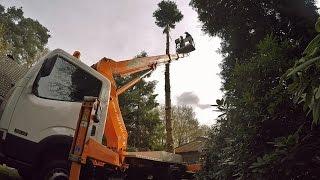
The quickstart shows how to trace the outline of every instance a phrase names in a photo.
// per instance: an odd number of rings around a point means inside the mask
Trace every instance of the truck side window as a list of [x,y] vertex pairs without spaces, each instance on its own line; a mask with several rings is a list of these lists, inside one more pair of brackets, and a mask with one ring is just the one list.
[[33,94],[39,97],[47,99],[59,100],[64,101],[71,101],[76,102],[83,101],[84,96],[90,96],[99,97],[100,90],[102,85],[102,82],[90,74],[69,62],[65,60],[59,56],[54,57],[46,60],[43,65],[34,83],[33,88]]

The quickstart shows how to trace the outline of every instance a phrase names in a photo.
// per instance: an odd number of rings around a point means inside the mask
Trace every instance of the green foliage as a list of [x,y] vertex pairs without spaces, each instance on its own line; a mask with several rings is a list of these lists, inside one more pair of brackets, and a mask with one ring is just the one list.
[[24,17],[22,8],[18,8],[12,7],[6,9],[0,4],[0,25],[2,28],[3,34],[1,39],[5,41],[10,48],[7,49],[8,53],[12,54],[17,61],[21,63],[26,63],[30,66],[34,60],[36,55],[44,50],[45,46],[48,42],[48,38],[50,37],[48,29],[43,26],[37,21],[30,18]]
[[[310,131],[310,122],[308,118],[293,135],[289,135],[286,137],[277,138],[272,144],[274,145],[274,150],[261,156],[261,158],[257,158],[256,162],[250,167],[255,175],[261,179],[267,179],[271,177],[281,177],[285,179],[316,179],[320,176],[319,169],[320,159],[319,161],[320,152],[319,148],[320,143],[319,138],[320,133],[319,124],[319,99],[320,95],[319,90],[319,50],[319,35],[312,40],[303,52],[303,57],[297,60],[292,68],[291,68],[284,74],[282,84],[289,84],[288,91],[293,94],[293,101],[299,104],[303,104],[304,111],[308,111],[307,115],[312,111],[312,127]],[[319,18],[315,28],[319,32]]]
[[296,44],[297,49],[290,55],[294,57],[300,55],[306,45],[315,34],[314,28],[314,24],[318,16],[314,0],[261,0],[257,1],[245,0],[240,1],[218,0],[191,0],[190,3],[198,13],[199,20],[203,23],[202,29],[207,33],[213,36],[218,36],[222,39],[221,48],[221,52],[225,57],[221,66],[222,70],[221,74],[224,81],[223,88],[228,90],[229,82],[229,78],[232,77],[232,70],[237,63],[245,63],[252,55],[256,50],[256,45],[268,34],[272,34],[282,40],[288,40]]
[[[295,102],[304,103],[304,110],[308,111],[308,114],[312,111],[313,123],[316,127],[319,123],[320,115],[320,73],[320,55],[319,51],[320,43],[320,35],[317,35],[309,44],[305,50],[303,54],[304,56],[296,62],[293,68],[289,69],[287,73],[287,77],[291,78],[292,82],[289,87],[290,91],[294,94],[295,98]],[[320,21],[319,18],[316,24],[316,28]]]
[[[286,156],[289,154],[291,149],[298,143],[298,137],[293,135],[289,135],[288,137],[284,137],[276,138],[275,141],[270,143],[271,144],[275,147],[275,148],[274,152],[265,154],[261,157],[258,157],[256,161],[250,166],[250,168],[253,174],[254,174],[261,179],[266,179],[274,177],[280,177],[284,178],[286,175],[290,175],[290,173],[291,169],[287,167],[281,167],[281,166],[286,159],[290,157]],[[288,178],[291,176],[287,177]]]
[[168,0],[164,0],[159,3],[158,4],[158,9],[153,13],[153,17],[157,18],[156,19],[156,25],[167,30],[172,29],[174,29],[176,23],[181,21],[183,17],[183,16],[177,7],[176,3],[173,1]]
[[319,138],[319,131],[310,131],[309,125],[306,123],[301,125],[299,129],[292,135],[285,137],[276,138],[274,142],[269,142],[274,146],[274,150],[259,157],[257,159],[250,167],[250,168],[255,178],[262,179],[318,179],[320,173],[318,167],[320,162],[319,158],[320,152],[319,148],[320,143]]
[[[201,126],[195,116],[195,114],[194,109],[190,106],[180,105],[178,106],[173,106],[172,109],[173,131],[174,143],[174,147],[177,147],[181,145],[189,142],[192,141],[198,137],[202,137],[206,136],[209,128],[208,126],[204,125]],[[165,113],[165,109],[163,105],[159,110],[161,119],[163,119],[162,123],[163,122],[164,122]]]
[[9,49],[9,45],[8,44],[3,37],[4,37],[5,31],[3,25],[1,25],[0,28],[0,56],[6,55]]
[[[154,94],[154,91],[156,83],[155,81],[149,81],[141,80],[140,82],[120,96],[119,99],[120,107],[122,112],[123,118],[125,122],[129,137],[128,138],[128,146],[129,150],[161,150],[164,148],[158,140],[159,136],[163,135],[162,125],[160,121],[159,114],[156,108],[159,105],[156,101],[157,94]],[[117,83],[121,86],[125,84],[135,77],[140,76],[144,72],[130,76],[121,78],[119,77],[116,78]],[[147,56],[146,52],[142,52],[138,57],[143,57]]]
[[[281,42],[273,35],[269,35],[257,45],[257,54],[244,64],[237,64],[233,70],[234,76],[230,79],[235,96],[226,96],[226,100],[218,101],[218,108],[224,112],[213,131],[211,135],[207,151],[205,164],[208,168],[205,173],[205,177],[209,174],[212,179],[224,179],[224,177],[235,178],[252,178],[255,172],[250,169],[251,164],[255,162],[257,158],[273,149],[270,143],[276,138],[288,135],[296,130],[304,119],[304,113],[289,99],[290,95],[286,90],[286,85],[279,84],[282,74],[294,63],[287,55],[296,47],[287,41]],[[291,110],[296,108],[296,112]]]
[[[268,0],[256,1],[247,0],[241,1],[213,0],[191,0],[191,4],[198,13],[199,19],[203,24],[203,29],[207,34],[219,36],[222,40],[221,53],[225,56],[221,65],[222,72],[224,99],[217,101],[218,107],[222,113],[215,126],[211,129],[204,157],[204,169],[199,175],[199,179],[286,179],[311,178],[317,174],[314,168],[315,164],[315,158],[318,152],[314,147],[319,143],[315,139],[316,134],[309,134],[308,127],[310,119],[306,117],[301,104],[297,105],[291,95],[289,81],[282,81],[283,74],[295,64],[295,60],[300,57],[308,43],[315,34],[314,25],[318,15],[316,11],[316,7],[313,0],[298,0],[288,1]],[[303,123],[303,128],[297,133],[299,128]],[[306,156],[304,152],[308,152],[311,156]]]
[[197,137],[198,135],[199,124],[196,118],[195,119],[195,114],[192,108],[193,107],[183,106],[176,106],[178,107],[173,107],[172,111],[173,111],[172,115],[173,121],[173,134],[175,147],[179,146],[188,142],[189,142]]

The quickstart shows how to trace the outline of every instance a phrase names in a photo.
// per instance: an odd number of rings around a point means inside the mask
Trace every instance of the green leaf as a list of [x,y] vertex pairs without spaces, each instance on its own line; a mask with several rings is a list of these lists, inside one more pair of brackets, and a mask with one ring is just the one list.
[[320,45],[320,35],[317,35],[308,45],[306,49],[304,50],[303,54],[307,56],[309,56],[314,50],[314,49]]
[[320,57],[316,57],[316,58],[311,59],[300,65],[292,70],[287,76],[288,77],[289,77],[298,72],[304,69],[308,66],[317,61],[320,60]]
[[315,28],[317,32],[320,32],[320,19],[319,17],[315,25]]
[[[306,58],[302,57],[304,58],[299,59],[298,63],[301,64],[299,63],[304,63],[306,60]],[[293,70],[291,68],[288,70]]]
[[317,91],[315,95],[315,98],[318,99],[320,98],[320,85],[317,89]]
[[[311,113],[312,109],[308,109],[310,110],[306,113],[306,117],[307,116]],[[306,111],[305,109],[304,111]]]
[[316,125],[318,125],[319,120],[320,108],[320,101],[316,101],[318,102],[314,103],[313,108],[313,123]]
[[[312,57],[314,57],[318,55],[319,53],[319,47],[315,47],[312,52],[309,56]],[[319,45],[318,44],[318,46],[319,46]]]

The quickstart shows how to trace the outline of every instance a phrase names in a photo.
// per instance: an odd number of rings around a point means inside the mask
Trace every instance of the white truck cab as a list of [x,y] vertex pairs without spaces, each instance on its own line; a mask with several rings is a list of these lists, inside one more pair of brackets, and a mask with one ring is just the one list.
[[40,177],[45,179],[56,176],[56,171],[53,167],[63,164],[66,166],[68,155],[79,114],[82,100],[86,96],[93,96],[98,98],[100,102],[98,112],[99,122],[90,124],[91,135],[97,142],[102,142],[108,103],[110,92],[110,81],[93,69],[69,54],[60,49],[56,49],[41,59],[37,64],[30,68],[26,74],[12,89],[10,95],[5,99],[1,105],[0,114],[0,137],[1,141],[0,148],[0,160],[4,163],[16,168],[22,176],[31,177],[29,172],[37,168]]

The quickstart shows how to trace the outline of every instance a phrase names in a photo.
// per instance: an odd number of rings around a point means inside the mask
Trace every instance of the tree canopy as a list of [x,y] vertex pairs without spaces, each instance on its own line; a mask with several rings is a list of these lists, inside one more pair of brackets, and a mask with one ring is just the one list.
[[229,79],[232,75],[232,69],[236,63],[243,63],[247,61],[256,50],[256,46],[260,41],[264,39],[267,34],[273,34],[281,40],[289,40],[297,45],[297,49],[291,53],[294,57],[300,55],[310,39],[314,37],[315,33],[313,30],[314,24],[318,15],[316,9],[316,7],[313,0],[263,0],[257,1],[245,0],[241,1],[213,0],[191,0],[190,3],[198,13],[199,20],[203,23],[202,29],[207,33],[213,36],[217,35],[223,40],[221,46],[221,52],[226,56],[223,61],[221,74],[224,81],[224,86],[228,86]]
[[[186,143],[188,143],[194,140],[199,137],[203,137],[207,136],[207,134],[209,127],[205,125],[200,125],[198,120],[195,116],[195,113],[193,107],[184,105],[174,105],[172,108],[173,131],[174,143],[174,147],[177,147]],[[163,105],[159,110],[160,114],[160,118],[162,119],[162,122],[164,122],[165,113],[165,109]]]
[[173,29],[175,28],[176,23],[181,21],[183,17],[182,13],[179,10],[175,2],[173,1],[167,0],[169,1],[162,1],[159,3],[158,4],[158,9],[153,13],[153,17],[155,17],[156,21],[155,20],[156,25],[162,28],[169,30],[170,28]]
[[[222,39],[221,52],[224,58],[221,65],[221,76],[223,80],[223,85],[222,89],[225,94],[223,100],[217,101],[218,107],[222,112],[217,124],[210,132],[205,156],[204,169],[201,177],[205,179],[279,179],[312,178],[315,174],[312,163],[315,153],[301,161],[302,147],[307,147],[308,142],[299,141],[309,135],[308,127],[310,127],[311,119],[303,110],[303,105],[295,103],[294,99],[289,89],[290,81],[283,81],[284,73],[295,64],[295,60],[300,58],[302,53],[309,42],[316,34],[314,30],[314,24],[318,16],[317,9],[313,0],[285,0],[257,1],[245,0],[241,1],[213,0],[191,0],[191,4],[198,13],[199,19],[203,24],[202,28],[207,33],[213,36],[217,36]],[[305,152],[309,152],[315,149],[304,148]]]
[[0,5],[0,27],[3,34],[1,39],[7,44],[6,53],[13,55],[14,59],[21,63],[28,63],[30,66],[35,59],[36,54],[43,51],[50,37],[48,29],[42,25],[36,20],[30,18],[24,17],[24,14],[22,8],[10,7],[6,9],[4,6]]

